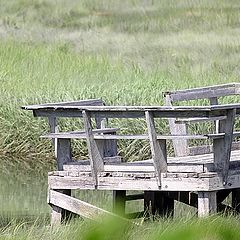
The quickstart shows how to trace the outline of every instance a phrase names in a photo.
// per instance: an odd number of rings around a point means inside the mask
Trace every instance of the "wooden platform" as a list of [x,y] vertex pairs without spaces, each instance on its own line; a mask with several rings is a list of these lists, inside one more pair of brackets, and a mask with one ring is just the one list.
[[[67,211],[73,212],[89,218],[99,214],[113,214],[70,196],[73,189],[113,190],[114,202],[114,212],[121,208],[124,213],[126,201],[143,198],[145,213],[150,211],[153,215],[157,214],[172,217],[174,208],[174,199],[198,208],[198,216],[205,216],[213,212],[219,211],[227,208],[237,212],[240,208],[240,150],[239,143],[235,141],[240,135],[235,129],[235,120],[240,114],[240,103],[218,105],[218,97],[229,95],[240,94],[240,84],[235,83],[224,85],[165,93],[166,106],[105,106],[100,99],[73,102],[27,106],[22,108],[33,111],[35,117],[48,117],[50,126],[51,132],[42,136],[54,140],[58,169],[48,174],[49,191],[48,202],[52,207],[52,223],[59,223]],[[148,140],[151,151],[151,158],[143,161],[130,162],[118,155],[117,142],[119,140]],[[108,118],[145,118],[146,126],[145,134],[128,135],[122,134],[121,129],[107,126]],[[59,132],[56,119],[60,117],[67,117],[82,118],[84,126],[83,130],[68,132]],[[84,139],[87,144],[89,160],[74,160],[71,148],[71,142]],[[213,124],[214,131],[190,134],[187,131],[187,125],[206,121]],[[173,106],[173,101],[193,100],[191,99],[208,98],[210,102],[210,106]],[[168,132],[168,134],[160,134],[155,125],[155,119],[168,119],[170,131],[162,128],[160,132]],[[188,147],[188,140],[201,141],[206,140],[211,144]],[[171,158],[167,152],[166,141],[171,141],[174,148],[175,156]],[[232,192],[232,206],[226,206],[222,201]],[[144,194],[126,195],[127,190],[137,191],[141,190]],[[137,213],[133,216],[144,216]],[[97,122],[94,129],[93,121]]]

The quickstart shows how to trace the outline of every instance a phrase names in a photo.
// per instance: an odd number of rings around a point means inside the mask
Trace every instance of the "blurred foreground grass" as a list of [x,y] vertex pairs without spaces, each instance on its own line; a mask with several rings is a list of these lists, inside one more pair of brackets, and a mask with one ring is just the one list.
[[153,240],[157,239],[166,240],[204,240],[208,239],[215,240],[236,240],[240,238],[239,227],[239,218],[231,216],[227,218],[219,216],[214,216],[207,219],[191,219],[185,220],[184,218],[172,220],[163,219],[156,222],[150,222],[143,225],[137,226],[136,225],[123,222],[116,221],[116,219],[106,219],[100,223],[94,223],[86,221],[84,222],[76,220],[70,224],[52,229],[48,226],[42,226],[43,222],[39,223],[36,219],[35,223],[19,223],[17,224],[13,222],[6,227],[1,229],[0,235],[0,239],[32,239],[53,239],[100,240],[120,240],[124,239],[132,240],[136,239],[141,240]]

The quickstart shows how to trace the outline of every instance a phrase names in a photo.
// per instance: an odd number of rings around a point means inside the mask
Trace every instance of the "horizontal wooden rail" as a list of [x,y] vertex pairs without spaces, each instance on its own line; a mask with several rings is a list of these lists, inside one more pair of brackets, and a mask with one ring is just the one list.
[[[98,133],[106,133],[115,132],[119,129],[115,128],[117,129],[99,129],[93,130],[94,135],[94,139],[99,140],[121,140],[119,139],[126,140],[148,140],[150,136],[143,134],[145,135],[117,135],[105,134],[103,135]],[[217,139],[222,138],[226,135],[223,133],[219,133],[217,134],[196,135],[157,135],[157,140],[164,140],[185,139],[200,139],[204,140],[211,139]],[[51,133],[46,135],[40,136],[43,138],[49,138],[54,139],[52,138],[61,139],[86,139],[86,134],[83,132],[66,132],[62,133]],[[238,137],[240,136],[240,132],[234,134],[233,137]]]
[[221,117],[217,117],[203,118],[189,118],[177,119],[176,118],[175,123],[179,124],[186,123],[193,123],[197,122],[196,123],[200,122],[211,121],[223,120],[226,119],[226,116],[219,116]]
[[240,84],[238,83],[232,83],[230,84],[225,84],[214,86],[206,87],[181,90],[170,92],[172,91],[163,93],[165,95],[163,96],[169,95],[171,96],[171,100],[174,101],[183,101],[188,100],[201,99],[219,97],[231,95],[235,95],[240,94]]

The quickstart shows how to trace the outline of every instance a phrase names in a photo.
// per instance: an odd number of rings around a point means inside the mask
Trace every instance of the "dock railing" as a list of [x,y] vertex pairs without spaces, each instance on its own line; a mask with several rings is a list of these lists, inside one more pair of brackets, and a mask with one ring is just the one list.
[[[240,163],[238,155],[232,154],[232,140],[239,137],[240,133],[234,131],[235,118],[240,115],[240,104],[232,104],[201,106],[173,106],[172,101],[184,99],[178,93],[165,93],[167,106],[105,106],[102,100],[88,100],[73,102],[26,106],[22,108],[33,111],[35,117],[48,117],[51,128],[51,132],[43,137],[54,139],[57,159],[58,171],[49,177],[50,190],[85,189],[97,189],[114,190],[116,195],[121,197],[121,191],[131,190],[156,191],[179,191],[198,192],[198,204],[202,215],[209,213],[212,208],[216,209],[216,191],[224,189],[235,189],[240,187],[240,183],[237,172],[228,182],[229,170],[231,166],[235,171],[240,169]],[[117,143],[118,139],[127,140],[149,140],[151,152],[151,158],[144,161],[138,161],[133,163],[121,162],[121,158],[117,152]],[[106,126],[108,118],[127,118],[134,119],[141,118],[145,120],[146,128],[146,134],[136,134],[131,135],[121,134],[121,129]],[[239,84],[224,86],[225,90],[221,87],[210,88],[203,90],[183,91],[185,100],[207,97],[213,103],[220,96],[239,93]],[[185,123],[186,119],[191,122],[206,121],[215,121],[218,131],[209,133],[195,134],[187,134],[187,131],[177,131],[183,126],[186,130]],[[213,155],[208,154],[189,156],[186,151],[186,143],[188,139],[212,141]],[[57,119],[63,117],[83,118],[84,127],[81,131],[57,132]],[[89,161],[73,161],[72,156],[71,143],[72,139],[85,139],[87,144]],[[159,134],[155,125],[155,119],[169,119],[172,134]],[[166,143],[170,140],[175,142],[176,158],[168,157]],[[203,95],[204,90],[210,94]],[[206,205],[206,198],[209,204]],[[95,120],[96,124],[91,123]]]

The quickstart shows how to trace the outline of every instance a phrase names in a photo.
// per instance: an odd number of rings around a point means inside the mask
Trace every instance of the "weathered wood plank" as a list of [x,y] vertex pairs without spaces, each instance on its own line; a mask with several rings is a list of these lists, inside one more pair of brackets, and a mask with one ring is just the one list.
[[[220,133],[218,134],[214,134],[194,135],[157,135],[157,140],[165,140],[163,139],[170,140],[189,140],[187,139],[204,140],[213,139],[224,138],[224,133]],[[93,137],[96,140],[121,140],[119,139],[128,140],[145,140],[149,139],[149,135],[121,135],[101,134],[97,134],[93,131],[94,134]],[[70,133],[64,132],[66,133],[55,133],[57,134],[51,133],[46,135],[40,136],[43,138],[59,138],[66,139],[64,138],[75,139],[86,139],[87,135],[84,133]],[[103,131],[103,133],[107,133],[107,131]],[[109,134],[112,131],[108,131]],[[240,135],[239,133],[238,136]]]
[[[187,135],[187,128],[186,124],[182,123],[176,123],[176,118],[169,118],[168,120],[171,134],[174,135]],[[175,139],[173,142],[173,144],[175,156],[186,156],[188,153],[188,144],[187,139]],[[165,102],[166,106],[172,106],[172,100],[170,96],[171,95],[166,95],[165,98]]]
[[99,150],[96,142],[94,139],[92,131],[91,119],[88,113],[89,112],[83,111],[82,114],[83,114],[84,126],[86,134],[87,143],[89,156],[90,158],[90,162],[92,174],[95,182],[96,187],[98,183],[97,174],[98,176],[98,172],[100,172],[104,170],[104,164],[102,156]]
[[[51,133],[40,136],[43,138],[86,138],[86,135],[85,130],[81,130],[81,131],[62,132],[55,132],[51,131]],[[118,128],[106,128],[102,129],[92,129],[92,133],[95,134],[116,133],[114,132],[121,130]]]
[[165,96],[167,95],[171,95],[172,101],[181,101],[198,99],[211,98],[219,97],[224,96],[231,95],[235,95],[240,93],[240,84],[238,83],[233,83],[231,84],[222,84],[222,85],[206,87],[189,89],[184,90],[180,90],[173,92],[164,92]]
[[213,121],[222,120],[226,119],[226,116],[220,116],[218,117],[201,118],[188,118],[176,119],[175,122],[177,124],[181,124],[196,123],[200,122]]
[[57,226],[61,224],[62,218],[62,209],[60,207],[50,204],[51,206],[51,226]]
[[[145,177],[140,178],[132,176],[114,177],[107,177],[100,176],[98,177],[99,183],[96,189],[103,190],[157,190],[159,189],[156,177]],[[48,179],[49,185],[51,189],[95,189],[95,183],[92,178],[88,176],[70,177],[49,176]]]
[[204,217],[209,216],[209,215],[217,212],[217,203],[216,192],[214,191],[212,192],[198,192],[198,216],[200,217]]
[[120,217],[112,213],[80,200],[66,195],[50,189],[49,194],[49,203],[79,215],[93,220],[99,220],[99,221],[103,220],[102,217],[106,217],[109,216],[113,217],[120,218]]
[[219,126],[219,131],[225,133],[225,135],[223,139],[215,139],[213,140],[214,158],[214,163],[217,171],[222,172],[224,184],[226,184],[228,175],[230,157],[231,155],[231,151],[233,136],[234,123],[235,123],[236,110],[234,109],[232,110],[228,110],[227,115],[227,119],[220,121]]
[[[210,99],[209,97],[210,105],[218,105],[218,98],[216,97],[211,97]],[[214,121],[215,129],[215,133],[219,133],[219,120],[221,119],[216,119],[216,121]]]
[[72,101],[62,102],[48,103],[36,105],[23,106],[22,108],[25,109],[32,109],[30,110],[36,109],[40,109],[51,108],[65,106],[65,107],[70,106],[92,106],[90,105],[98,106],[102,106],[104,104],[103,100],[99,99],[87,99],[89,100],[84,100]]
[[189,108],[184,107],[180,108],[177,107],[159,108],[160,109],[148,107],[140,109],[133,108],[133,109],[114,109],[109,108],[107,109],[103,109],[94,107],[94,110],[90,109],[90,107],[61,108],[33,110],[34,117],[47,117],[51,116],[56,117],[82,117],[82,111],[88,111],[92,117],[109,118],[145,118],[144,110],[153,112],[153,116],[156,118],[207,118],[223,116],[225,115],[227,109],[233,108],[233,107],[237,109],[237,114],[240,115],[240,105],[231,106],[227,105],[223,106],[224,105],[219,105],[217,109],[215,106],[203,108],[197,107],[187,107]]
[[[155,169],[153,163],[141,163],[135,162],[133,163],[127,163],[109,164],[105,164],[104,167],[104,171],[109,172],[155,172]],[[204,165],[202,164],[191,164],[185,163],[187,164],[181,163],[177,163],[173,164],[169,164],[167,167],[167,171],[170,172],[194,172],[199,173],[204,172]],[[81,164],[77,164],[73,162],[73,164],[67,164],[63,166],[63,170],[66,171],[76,171],[83,172],[85,171],[90,172],[91,170],[90,163],[86,164],[87,163]],[[211,166],[207,166],[208,168],[212,170],[214,168],[213,163]]]
[[71,144],[70,139],[57,139],[57,166],[58,170],[63,170],[63,166],[64,164],[72,161],[72,159]]
[[166,144],[166,140],[158,140],[157,142],[157,136],[155,128],[154,119],[152,113],[148,111],[146,111],[146,120],[148,131],[150,144],[153,163],[158,179],[159,186],[161,186],[161,173],[166,172],[167,170],[167,155]]
[[[58,128],[57,121],[56,117],[53,117],[49,116],[48,119],[50,130],[51,133],[56,133],[58,132]],[[52,139],[52,141],[54,148],[55,153],[55,157],[57,157],[57,141],[56,139]]]

